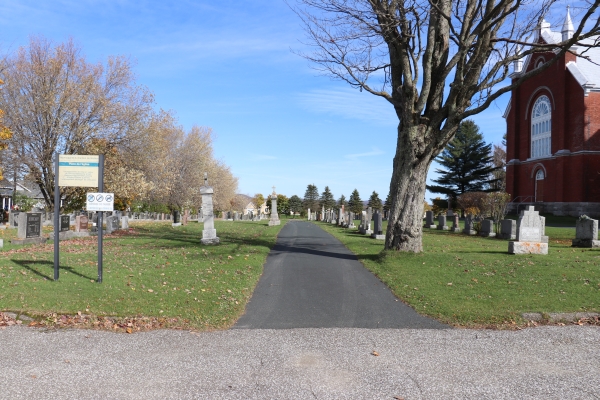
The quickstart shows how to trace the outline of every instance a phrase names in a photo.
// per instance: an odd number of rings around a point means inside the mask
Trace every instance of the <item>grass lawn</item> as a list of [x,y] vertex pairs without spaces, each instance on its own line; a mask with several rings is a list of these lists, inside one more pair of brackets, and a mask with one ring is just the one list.
[[277,235],[286,220],[282,220],[282,226],[268,227],[268,221],[254,222],[214,221],[221,244],[217,246],[200,245],[203,224],[193,222],[184,227],[172,228],[170,223],[156,222],[141,223],[131,222],[129,231],[105,236],[103,246],[103,284],[97,284],[97,236],[60,242],[60,280],[53,281],[53,243],[37,246],[13,246],[7,242],[16,235],[16,230],[0,231],[5,244],[0,254],[0,310],[26,314],[37,319],[31,324],[110,327],[129,331],[158,327],[180,327],[208,330],[228,327],[234,323],[243,311],[262,272],[267,255],[275,243]]
[[420,313],[454,325],[472,327],[524,324],[520,314],[527,312],[600,312],[600,249],[588,249],[570,248],[571,241],[575,236],[575,228],[546,227],[546,234],[550,237],[549,255],[511,255],[507,254],[508,242],[504,240],[471,236],[443,231],[424,229],[424,252],[420,254],[401,254],[383,251],[383,243],[359,234],[355,229],[345,229],[324,223],[316,223],[344,243],[359,259],[363,264],[389,286],[396,295]]

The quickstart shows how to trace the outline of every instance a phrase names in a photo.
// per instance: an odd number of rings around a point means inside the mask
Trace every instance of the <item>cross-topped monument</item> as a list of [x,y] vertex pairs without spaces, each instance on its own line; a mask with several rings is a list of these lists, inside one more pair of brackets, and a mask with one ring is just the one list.
[[271,215],[270,217],[269,226],[280,225],[280,220],[278,216],[277,207],[277,196],[275,190],[275,186],[273,186],[273,192],[271,196]]

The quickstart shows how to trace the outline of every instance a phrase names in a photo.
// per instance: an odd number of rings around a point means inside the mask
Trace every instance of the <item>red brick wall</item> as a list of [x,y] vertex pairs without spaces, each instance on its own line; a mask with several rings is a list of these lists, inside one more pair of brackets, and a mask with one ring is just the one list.
[[[506,118],[507,128],[507,160],[518,159],[522,164],[507,166],[507,191],[513,199],[518,197],[535,196],[535,172],[542,164],[546,171],[543,202],[600,202],[600,155],[584,154],[535,160],[524,163],[530,156],[530,129],[532,107],[539,96],[546,95],[552,103],[552,139],[551,150],[553,154],[560,150],[566,149],[572,152],[589,150],[600,151],[600,93],[594,93],[584,96],[584,91],[566,68],[566,63],[575,57],[568,55],[537,76],[532,78],[512,91],[511,108]],[[542,54],[532,57],[528,70],[534,67],[536,59],[543,55],[547,61],[553,54]]]

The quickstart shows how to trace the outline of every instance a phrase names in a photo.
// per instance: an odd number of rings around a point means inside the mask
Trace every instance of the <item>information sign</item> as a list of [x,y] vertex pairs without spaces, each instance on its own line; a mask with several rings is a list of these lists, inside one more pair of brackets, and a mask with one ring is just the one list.
[[86,211],[114,211],[114,193],[87,193],[86,198]]
[[99,155],[67,155],[61,154],[59,157],[59,186],[64,187],[98,187],[98,179],[99,159]]

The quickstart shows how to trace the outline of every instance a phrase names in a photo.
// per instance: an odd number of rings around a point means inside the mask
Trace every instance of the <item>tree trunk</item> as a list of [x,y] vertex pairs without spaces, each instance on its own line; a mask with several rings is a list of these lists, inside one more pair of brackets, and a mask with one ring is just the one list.
[[404,132],[399,132],[397,149],[394,161],[393,172],[390,189],[392,199],[385,243],[385,249],[417,253],[423,251],[422,238],[424,203],[427,173],[434,156],[428,147],[429,153],[418,158],[420,151],[416,149],[414,143],[408,138],[417,137],[421,134],[419,126],[409,128]]

